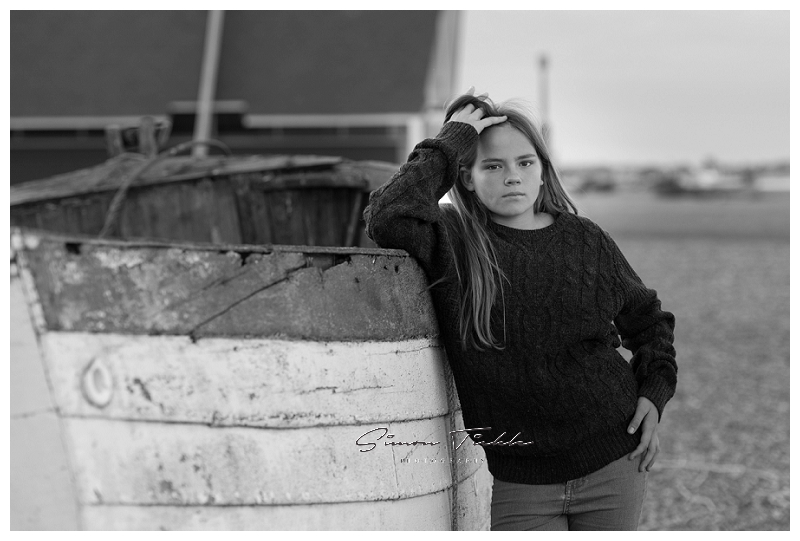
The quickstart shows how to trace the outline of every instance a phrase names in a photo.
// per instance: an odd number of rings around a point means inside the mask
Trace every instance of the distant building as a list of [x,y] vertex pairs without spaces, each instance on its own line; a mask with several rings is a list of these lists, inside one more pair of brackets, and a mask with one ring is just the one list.
[[[315,154],[403,162],[414,143],[431,134],[440,120],[444,103],[453,94],[458,12],[435,11],[224,11],[214,98],[214,136],[227,144],[237,154]],[[135,125],[143,115],[173,120],[169,146],[192,138],[203,61],[208,11],[11,11],[10,21],[11,183],[16,183],[94,165],[106,159],[105,127],[110,124]]]

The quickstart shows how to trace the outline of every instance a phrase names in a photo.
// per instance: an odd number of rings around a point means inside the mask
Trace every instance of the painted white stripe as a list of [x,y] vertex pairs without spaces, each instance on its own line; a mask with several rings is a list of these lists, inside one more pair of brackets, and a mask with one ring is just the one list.
[[88,506],[83,509],[83,518],[86,529],[93,530],[270,530],[288,531],[305,530],[329,531],[333,530],[374,531],[399,530],[403,531],[426,530],[445,531],[450,529],[448,493],[444,491],[417,498],[393,501],[281,506],[227,507],[165,506],[146,507],[128,506]]
[[[79,500],[82,504],[187,505],[255,505],[300,504],[403,499],[437,492],[452,486],[447,440],[446,417],[426,420],[353,426],[318,427],[294,430],[231,428],[68,418],[64,421],[74,459]],[[465,445],[456,451],[456,459],[470,459],[467,463],[458,465],[465,478],[484,465],[484,455],[478,446]],[[387,442],[441,442],[435,445],[387,446]],[[378,443],[374,448],[358,443]]]
[[[449,516],[450,510],[448,490],[404,500],[280,506],[235,506],[229,507],[209,506],[84,506],[82,514],[85,528],[92,530],[255,530],[372,530],[376,531],[397,530],[449,530],[451,525]],[[490,526],[490,510],[492,477],[484,466],[459,485],[459,531],[488,531]]]
[[[434,340],[422,339],[393,342],[313,342],[261,339],[206,338],[194,343],[186,336],[150,336],[88,333],[48,332],[41,339],[57,405],[63,415],[237,426],[286,428],[380,422],[438,417],[448,412],[444,373],[445,353]],[[87,400],[87,386],[103,383],[84,379],[84,372],[91,363],[104,367],[111,376],[112,395],[108,405],[100,409]]]

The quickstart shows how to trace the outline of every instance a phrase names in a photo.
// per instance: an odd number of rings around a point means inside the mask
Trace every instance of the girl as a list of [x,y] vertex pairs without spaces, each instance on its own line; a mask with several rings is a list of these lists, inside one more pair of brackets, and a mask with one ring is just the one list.
[[[509,105],[495,106],[486,95],[474,96],[470,91],[449,105],[444,125],[437,137],[420,142],[395,177],[372,193],[365,214],[368,235],[381,247],[403,249],[416,258],[428,276],[440,331],[461,403],[464,422],[473,440],[482,444],[493,483],[491,510],[492,530],[543,529],[637,529],[649,471],[660,448],[656,431],[665,405],[675,392],[677,369],[673,344],[674,316],[663,310],[655,291],[644,286],[609,234],[581,215],[561,185],[541,135],[527,116]],[[630,364],[616,351],[621,343],[634,354]],[[453,205],[437,203],[448,192]]]

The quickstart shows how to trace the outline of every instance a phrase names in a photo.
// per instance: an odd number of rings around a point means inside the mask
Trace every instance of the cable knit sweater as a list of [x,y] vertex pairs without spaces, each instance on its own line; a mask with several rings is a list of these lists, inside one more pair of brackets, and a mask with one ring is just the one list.
[[[505,337],[505,350],[463,350],[458,325],[459,295],[449,248],[442,244],[458,238],[459,232],[448,230],[442,213],[455,212],[454,207],[437,203],[452,186],[457,176],[457,156],[478,142],[478,132],[467,123],[448,122],[437,137],[420,142],[394,178],[372,193],[365,214],[368,235],[381,247],[404,249],[417,260],[432,282],[450,275],[450,279],[431,289],[439,330],[453,373],[466,429],[480,429],[471,433],[473,442],[482,442],[491,475],[503,481],[528,484],[558,483],[584,476],[633,451],[641,441],[641,428],[633,435],[626,433],[640,395],[654,402],[660,416],[675,390],[677,369],[673,344],[674,315],[662,310],[657,293],[643,284],[609,235],[587,218],[564,211],[554,216],[556,222],[539,230],[520,230],[489,222],[490,235],[501,267],[510,282],[504,284],[505,333],[503,327],[503,303],[495,300],[491,317],[494,337]],[[630,364],[618,353],[621,335],[623,346],[634,353]]]

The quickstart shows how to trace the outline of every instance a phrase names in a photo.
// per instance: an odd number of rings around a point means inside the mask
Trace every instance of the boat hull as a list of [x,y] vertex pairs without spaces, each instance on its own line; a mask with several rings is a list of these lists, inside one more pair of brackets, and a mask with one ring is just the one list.
[[[234,246],[112,242],[12,229],[12,383],[36,392],[12,394],[12,503],[12,529],[231,529],[488,530],[491,481],[480,446],[451,447],[449,433],[465,426],[421,269],[406,253],[392,250],[295,246]],[[54,487],[44,502],[37,490],[25,491],[25,485]]]

